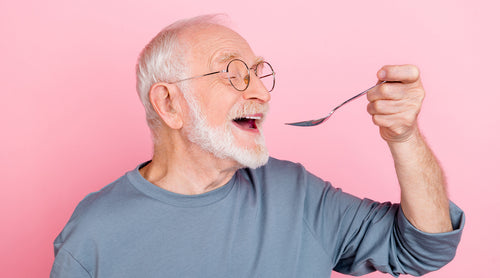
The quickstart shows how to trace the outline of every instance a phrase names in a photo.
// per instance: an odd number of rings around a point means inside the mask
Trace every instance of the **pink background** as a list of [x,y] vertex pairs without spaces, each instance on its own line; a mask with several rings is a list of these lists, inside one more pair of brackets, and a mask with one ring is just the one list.
[[[398,201],[398,188],[389,152],[365,110],[367,99],[361,99],[339,111],[326,125],[305,129],[284,126],[284,122],[320,117],[336,104],[376,82],[375,73],[384,64],[415,63],[420,67],[427,94],[419,124],[446,170],[451,198],[467,212],[467,225],[455,260],[441,270],[426,277],[494,277],[499,262],[498,209],[500,150],[500,117],[496,110],[500,102],[499,85],[499,5],[497,1],[405,1],[401,0],[361,1],[226,1],[123,1],[1,1],[0,5],[0,76],[1,91],[0,182],[1,186],[0,277],[47,277],[53,260],[52,242],[69,218],[75,206],[88,193],[97,190],[150,157],[152,148],[142,109],[135,92],[134,67],[139,51],[162,27],[178,19],[204,13],[225,12],[233,19],[235,29],[248,39],[257,54],[265,56],[277,70],[277,84],[271,104],[272,109],[265,127],[268,144],[273,156],[301,162],[311,171],[356,195],[374,199]],[[382,274],[372,274],[367,277],[387,277]]]

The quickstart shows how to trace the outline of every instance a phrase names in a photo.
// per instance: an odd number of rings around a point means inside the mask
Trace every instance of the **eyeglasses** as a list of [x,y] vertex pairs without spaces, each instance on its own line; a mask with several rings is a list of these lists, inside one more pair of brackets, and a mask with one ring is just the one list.
[[220,73],[226,75],[229,82],[236,90],[241,91],[245,91],[249,87],[250,81],[250,70],[254,71],[255,75],[259,78],[269,93],[273,90],[275,85],[275,73],[271,65],[267,61],[262,61],[250,68],[249,68],[245,62],[239,59],[233,59],[227,65],[226,69],[219,71],[204,74],[171,82],[169,83],[175,83]]

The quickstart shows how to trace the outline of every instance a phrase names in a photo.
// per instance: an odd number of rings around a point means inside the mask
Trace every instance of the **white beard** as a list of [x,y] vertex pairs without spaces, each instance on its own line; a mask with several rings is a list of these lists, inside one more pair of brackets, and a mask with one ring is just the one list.
[[264,136],[260,134],[255,141],[256,146],[252,149],[248,148],[238,147],[234,136],[231,131],[232,119],[245,114],[266,113],[269,105],[264,105],[253,102],[249,102],[245,104],[233,107],[230,112],[225,125],[213,128],[209,126],[206,117],[202,112],[197,102],[189,90],[184,90],[184,96],[190,109],[191,122],[187,130],[187,135],[189,140],[219,158],[224,159],[230,158],[236,161],[243,167],[248,167],[254,169],[266,164],[269,158],[269,154],[265,142]]

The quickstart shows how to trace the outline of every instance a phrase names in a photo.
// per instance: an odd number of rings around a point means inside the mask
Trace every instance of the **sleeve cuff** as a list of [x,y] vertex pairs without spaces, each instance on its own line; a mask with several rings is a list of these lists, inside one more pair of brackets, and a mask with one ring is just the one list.
[[433,237],[452,236],[454,235],[459,237],[456,239],[460,240],[461,234],[463,230],[465,222],[465,214],[457,205],[450,201],[449,204],[450,214],[452,226],[453,230],[449,232],[439,233],[429,233],[419,230],[414,226],[409,221],[404,214],[400,205],[397,220],[401,231],[405,233],[409,233],[420,234],[424,237],[428,237],[429,236]]
[[454,258],[458,244],[459,244],[464,227],[465,221],[465,216],[462,210],[452,202],[449,202],[450,214],[453,230],[449,232],[439,233],[429,233],[421,231],[414,227],[404,215],[400,206],[397,218],[397,228],[398,237],[402,244],[407,248],[409,252],[423,259],[422,263],[426,264],[428,270],[438,269],[448,263]]

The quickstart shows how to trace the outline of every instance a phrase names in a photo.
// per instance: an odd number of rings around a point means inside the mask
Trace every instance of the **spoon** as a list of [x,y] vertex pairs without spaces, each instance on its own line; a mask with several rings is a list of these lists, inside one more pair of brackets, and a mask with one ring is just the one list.
[[375,85],[356,95],[350,98],[334,108],[331,111],[327,116],[314,120],[310,120],[298,122],[290,123],[285,123],[286,125],[299,126],[304,127],[315,126],[323,123],[331,117],[335,111],[344,105],[361,96],[365,94],[372,89],[378,86],[387,82],[388,81],[382,81],[382,82]]

